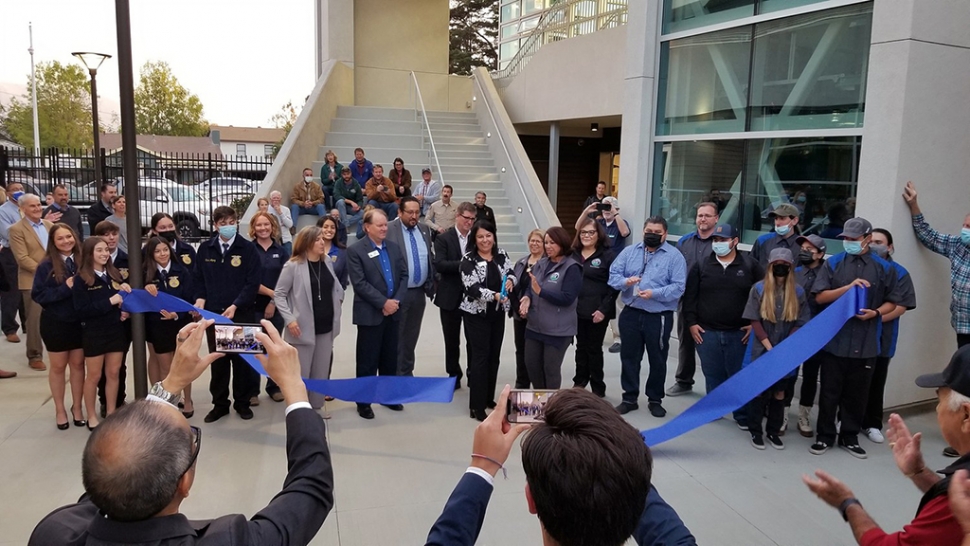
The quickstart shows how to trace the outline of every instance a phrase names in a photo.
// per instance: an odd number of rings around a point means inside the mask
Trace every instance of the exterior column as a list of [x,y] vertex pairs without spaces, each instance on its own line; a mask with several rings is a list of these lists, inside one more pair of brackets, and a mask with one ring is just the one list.
[[315,49],[315,79],[319,79],[322,72],[322,67],[325,62],[332,59],[341,61],[353,66],[354,62],[354,0],[315,0],[315,11],[316,40]]
[[550,125],[549,146],[550,144],[549,156],[547,193],[553,209],[557,209],[558,193],[559,155],[560,141],[560,126],[558,121],[553,121]]

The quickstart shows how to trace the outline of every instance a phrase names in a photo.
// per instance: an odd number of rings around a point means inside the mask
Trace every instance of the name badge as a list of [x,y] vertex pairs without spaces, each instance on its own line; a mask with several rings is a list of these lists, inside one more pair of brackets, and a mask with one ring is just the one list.
[[375,250],[367,254],[369,258],[374,258],[379,256],[379,251]]

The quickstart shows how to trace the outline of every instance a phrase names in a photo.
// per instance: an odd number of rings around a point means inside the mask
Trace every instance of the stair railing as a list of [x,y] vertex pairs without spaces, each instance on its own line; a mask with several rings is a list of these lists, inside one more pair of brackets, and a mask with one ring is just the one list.
[[[417,79],[414,71],[410,71],[411,80],[409,88],[409,93],[415,112],[416,121],[421,117],[422,126],[427,132],[430,145],[428,156],[428,164],[430,165],[433,157],[435,167],[437,171],[438,180],[442,188],[445,184],[444,177],[441,168],[429,121]],[[420,107],[420,116],[417,108]]]

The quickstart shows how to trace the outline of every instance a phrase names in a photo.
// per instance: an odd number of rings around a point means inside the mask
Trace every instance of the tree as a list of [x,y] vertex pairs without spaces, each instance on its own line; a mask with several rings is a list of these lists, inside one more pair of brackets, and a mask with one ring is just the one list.
[[141,134],[180,136],[204,136],[208,134],[209,126],[203,115],[203,106],[197,95],[192,94],[178,82],[167,63],[149,61],[142,66],[140,73],[140,81],[134,92],[136,123],[137,131]]
[[284,129],[284,135],[278,142],[273,145],[273,152],[274,158],[278,153],[293,127],[299,115],[299,110],[292,104],[292,100],[288,102],[282,106],[280,111],[272,116],[270,120],[274,127]]
[[[89,75],[78,65],[64,65],[54,61],[38,63],[35,67],[40,145],[44,147],[69,148],[89,148],[93,142],[93,132]],[[6,130],[14,141],[28,148],[33,148],[33,121],[30,94],[30,79],[28,75],[27,93],[23,97],[12,100],[3,123]]]
[[449,56],[450,74],[468,75],[474,67],[482,66],[494,70],[497,66],[498,10],[499,0],[453,0],[451,4],[450,17],[450,49]]

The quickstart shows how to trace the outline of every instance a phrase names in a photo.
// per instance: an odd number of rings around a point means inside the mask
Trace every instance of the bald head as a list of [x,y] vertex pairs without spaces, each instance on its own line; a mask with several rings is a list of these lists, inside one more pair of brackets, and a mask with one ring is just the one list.
[[82,457],[82,477],[84,486],[96,506],[111,518],[120,521],[137,521],[149,519],[170,505],[176,497],[180,480],[186,473],[192,459],[193,437],[188,423],[175,407],[164,403],[141,400],[124,406],[97,427],[88,440]]

